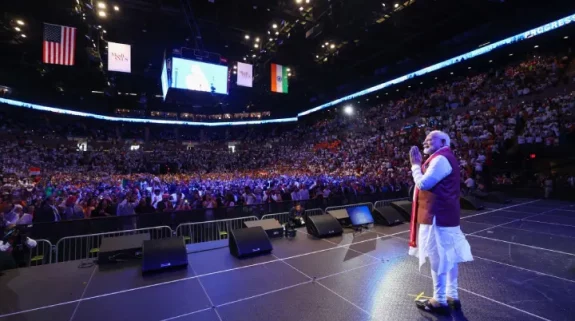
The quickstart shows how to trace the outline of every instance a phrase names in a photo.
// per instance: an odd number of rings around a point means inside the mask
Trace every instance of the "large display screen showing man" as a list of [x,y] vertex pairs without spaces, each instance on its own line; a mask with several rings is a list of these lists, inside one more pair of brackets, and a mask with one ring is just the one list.
[[172,87],[182,89],[215,93],[220,94],[228,94],[228,68],[224,66],[206,63],[197,61],[178,58],[173,58],[173,83]]

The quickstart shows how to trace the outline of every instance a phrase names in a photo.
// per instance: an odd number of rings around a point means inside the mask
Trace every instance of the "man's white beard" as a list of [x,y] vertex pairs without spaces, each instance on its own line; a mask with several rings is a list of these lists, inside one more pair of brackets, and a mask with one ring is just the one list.
[[432,148],[430,147],[426,148],[424,148],[423,151],[424,154],[429,155],[433,153]]

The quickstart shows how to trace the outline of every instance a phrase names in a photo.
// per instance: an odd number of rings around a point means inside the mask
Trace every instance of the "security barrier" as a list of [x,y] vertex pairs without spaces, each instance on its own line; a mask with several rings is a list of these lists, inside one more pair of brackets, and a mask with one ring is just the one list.
[[227,239],[230,231],[236,229],[242,228],[244,227],[243,223],[247,221],[256,221],[259,219],[255,216],[244,217],[231,219],[210,221],[204,222],[179,224],[176,229],[176,236],[183,236],[187,244],[193,243],[197,243]]
[[151,239],[155,239],[168,238],[173,236],[173,232],[171,228],[167,226],[160,226],[155,227],[120,231],[85,235],[65,237],[59,240],[56,245],[56,254],[53,262],[61,262],[91,258],[96,257],[98,253],[101,242],[103,238],[139,234],[149,233]]
[[374,208],[378,208],[391,205],[391,202],[408,200],[410,199],[409,197],[405,197],[403,198],[391,199],[387,200],[383,200],[375,202],[374,207]]
[[289,212],[286,212],[282,213],[268,214],[261,217],[261,220],[268,219],[276,219],[278,220],[280,224],[284,224],[288,222],[289,218]]
[[47,240],[43,239],[35,240],[37,243],[36,247],[30,249],[29,261],[29,265],[32,266],[47,264],[52,263],[52,255],[53,247],[51,243]]
[[305,214],[308,216],[323,215],[325,212],[320,208],[313,208],[315,209],[311,209],[305,210]]
[[[35,240],[39,243],[36,248],[30,250],[30,265],[38,265],[97,257],[102,238],[146,233],[150,234],[151,239],[158,239],[171,237],[175,235],[184,237],[186,244],[197,243],[226,239],[231,230],[245,227],[243,222],[259,220],[256,215],[236,218],[215,220],[191,223],[184,223],[177,226],[175,232],[168,226],[161,226],[93,234],[63,237],[53,247],[49,240],[43,239]],[[325,211],[320,208],[305,209],[305,214],[309,216],[322,215],[331,210],[367,205],[371,211],[375,207],[388,205],[394,201],[405,200],[409,198],[398,198],[379,201],[374,204],[370,203],[362,203],[328,207]],[[261,219],[276,218],[282,225],[289,220],[289,212],[262,215]],[[53,252],[55,248],[55,256]]]

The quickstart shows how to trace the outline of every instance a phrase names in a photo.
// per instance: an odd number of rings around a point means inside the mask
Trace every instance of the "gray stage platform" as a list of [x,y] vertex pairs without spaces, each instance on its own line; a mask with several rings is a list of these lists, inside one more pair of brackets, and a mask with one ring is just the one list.
[[575,320],[575,206],[570,203],[550,201],[515,200],[511,205],[487,204],[488,209],[478,212],[464,212],[461,226],[471,244],[476,260],[460,267],[460,294],[464,309],[448,317],[438,318],[417,310],[413,302],[416,297],[430,296],[432,288],[428,265],[418,270],[416,258],[407,256],[408,225],[375,228],[361,234],[347,233],[340,237],[323,240],[315,239],[300,231],[295,239],[278,239],[273,241],[274,254],[245,260],[234,259],[225,248],[189,255],[190,266],[187,270],[173,271],[143,278],[137,265],[105,270],[96,267],[79,268],[79,262],[69,262],[10,271],[0,278],[0,321],[30,320],[76,320],[80,321],[149,320],[254,321],[275,320],[490,320]]

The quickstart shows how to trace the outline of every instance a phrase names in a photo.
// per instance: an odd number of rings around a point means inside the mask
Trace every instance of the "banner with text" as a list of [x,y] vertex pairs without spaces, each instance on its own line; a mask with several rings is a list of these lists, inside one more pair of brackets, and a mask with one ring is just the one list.
[[240,86],[252,87],[253,85],[253,67],[251,64],[247,64],[239,62],[237,64],[237,85]]
[[130,73],[131,71],[131,46],[124,44],[108,42],[108,71],[114,71]]

